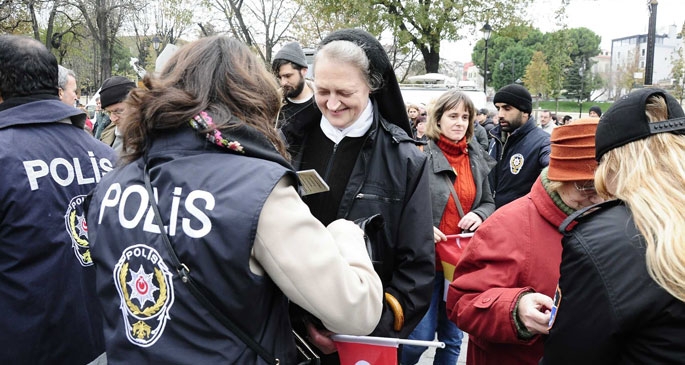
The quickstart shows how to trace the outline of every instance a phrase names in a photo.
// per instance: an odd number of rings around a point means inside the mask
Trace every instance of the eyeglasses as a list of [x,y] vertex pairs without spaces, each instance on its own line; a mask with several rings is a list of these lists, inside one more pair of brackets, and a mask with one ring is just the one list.
[[574,186],[577,191],[585,195],[593,195],[597,194],[597,192],[593,181],[588,181],[583,184],[583,185],[579,186],[578,182],[574,182]]
[[104,110],[104,114],[108,116],[110,116],[113,114],[117,116],[121,116],[125,111],[124,109],[117,109],[112,111]]

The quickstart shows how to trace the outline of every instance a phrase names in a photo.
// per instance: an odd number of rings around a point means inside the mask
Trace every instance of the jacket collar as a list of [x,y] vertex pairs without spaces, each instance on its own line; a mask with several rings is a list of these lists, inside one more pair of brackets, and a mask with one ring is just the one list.
[[0,105],[10,102],[4,107],[11,106],[0,111],[0,129],[18,125],[38,124],[59,122],[67,119],[76,127],[83,128],[85,123],[86,117],[85,113],[78,109],[65,104],[56,98],[16,103],[9,99]]
[[[521,138],[518,136],[522,136],[528,133],[537,127],[536,122],[532,116],[524,124],[509,135],[508,139],[509,138]],[[491,136],[501,142],[502,142],[501,135],[501,125],[497,124],[494,128],[489,131],[490,136]]]

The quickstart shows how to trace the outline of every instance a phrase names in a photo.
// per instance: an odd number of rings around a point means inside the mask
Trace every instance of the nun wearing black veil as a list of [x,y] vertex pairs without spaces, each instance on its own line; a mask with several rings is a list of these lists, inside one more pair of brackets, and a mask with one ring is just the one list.
[[[347,29],[330,33],[320,45],[313,65],[316,103],[322,115],[320,119],[308,121],[295,135],[302,136],[300,140],[287,142],[299,146],[299,153],[292,158],[296,170],[315,169],[330,187],[329,191],[303,197],[313,215],[326,225],[340,218],[361,221],[379,213],[384,223],[375,236],[376,246],[372,254],[377,271],[383,282],[385,297],[382,317],[371,336],[406,338],[425,314],[430,302],[435,268],[432,221],[426,158],[415,145],[399,86],[387,55],[379,42],[370,34],[360,29]],[[325,329],[308,324],[308,335],[313,343],[325,353],[336,351]],[[337,363],[337,356],[331,361],[324,358],[323,363]]]

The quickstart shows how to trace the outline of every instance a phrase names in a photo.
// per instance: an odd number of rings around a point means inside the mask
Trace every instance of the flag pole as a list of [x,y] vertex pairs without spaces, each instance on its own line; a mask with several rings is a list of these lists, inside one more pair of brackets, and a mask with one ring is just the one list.
[[331,336],[334,341],[343,342],[351,342],[375,345],[390,346],[396,347],[400,345],[406,345],[430,347],[445,348],[445,343],[437,341],[427,341],[404,339],[382,337],[366,336],[338,335],[340,334]]

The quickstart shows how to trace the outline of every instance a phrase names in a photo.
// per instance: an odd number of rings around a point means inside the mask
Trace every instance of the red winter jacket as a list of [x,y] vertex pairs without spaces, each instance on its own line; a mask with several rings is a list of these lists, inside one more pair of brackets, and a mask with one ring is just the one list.
[[467,365],[491,364],[496,365],[537,364],[543,354],[543,340],[540,335],[526,341],[518,338],[512,314],[519,296],[524,292],[533,290],[553,298],[559,275],[559,267],[561,259],[561,235],[556,229],[567,216],[558,208],[547,193],[538,177],[530,193],[495,211],[477,230],[455,270],[455,280],[450,284],[447,300],[448,317],[461,329],[469,334]]

